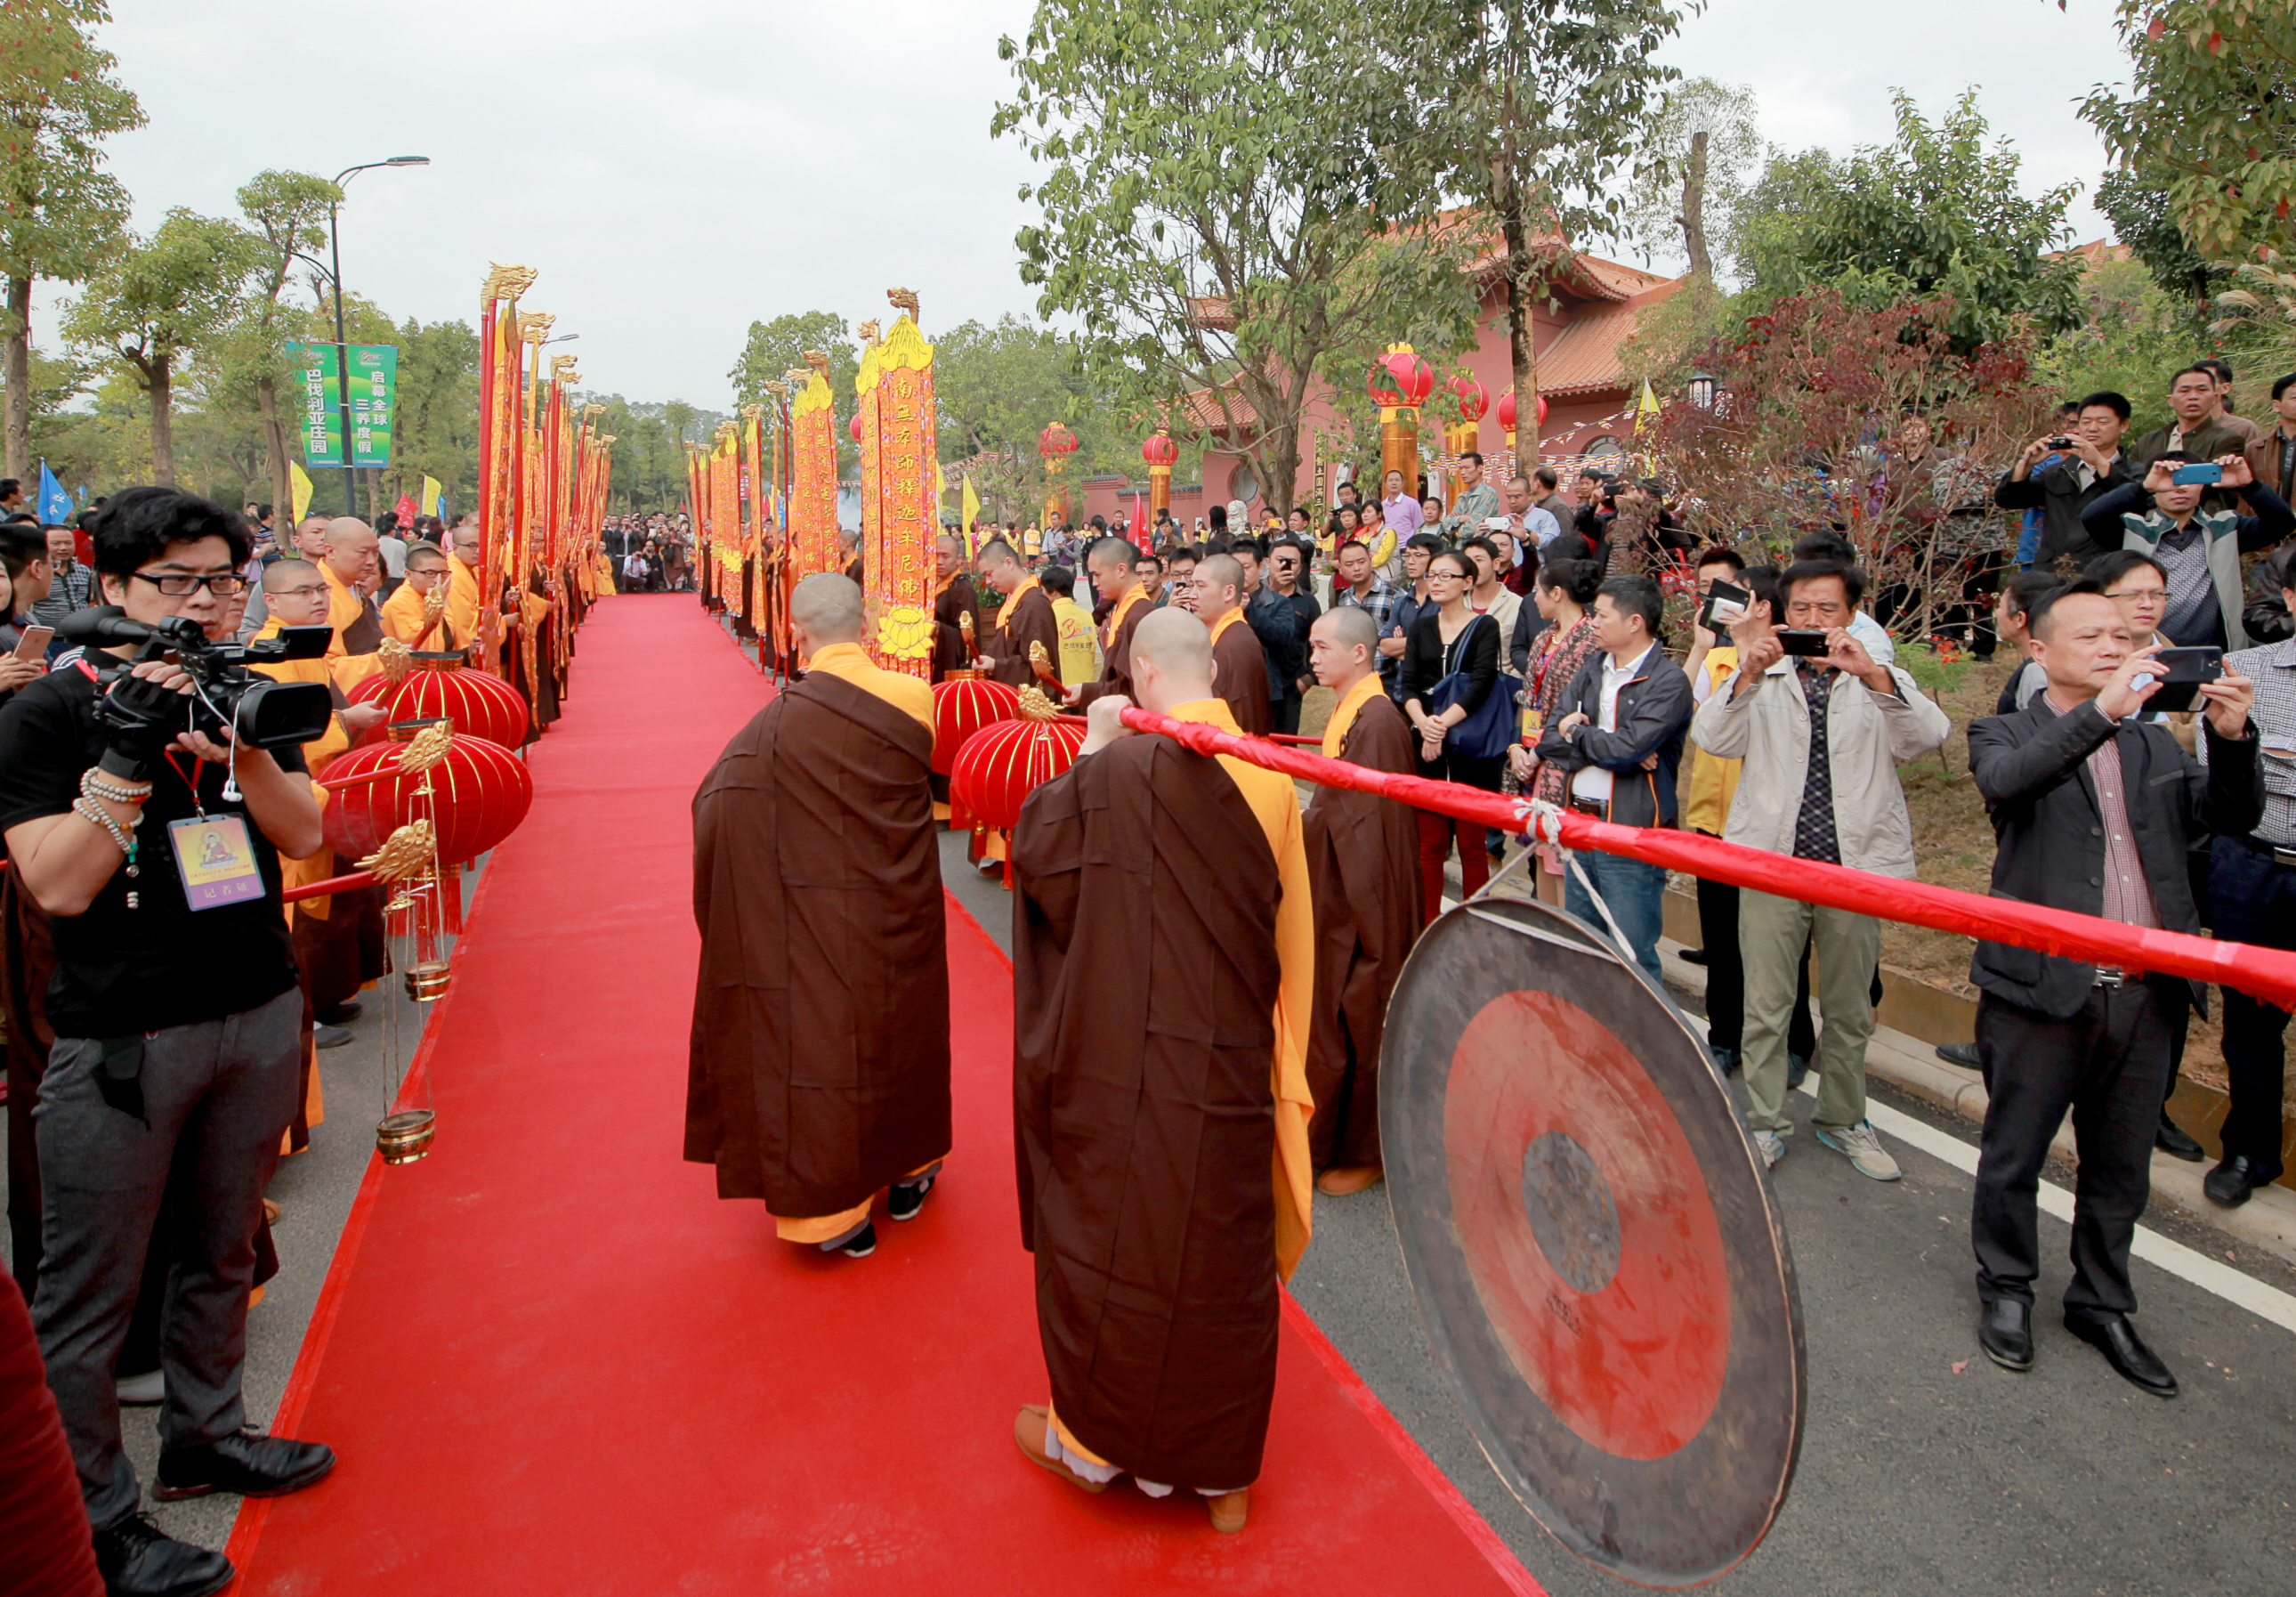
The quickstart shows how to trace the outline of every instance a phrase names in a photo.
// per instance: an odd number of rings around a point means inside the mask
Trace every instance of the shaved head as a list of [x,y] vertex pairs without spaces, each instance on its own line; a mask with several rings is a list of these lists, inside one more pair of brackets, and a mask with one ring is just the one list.
[[426,569],[432,566],[444,566],[447,556],[435,546],[426,543],[418,543],[410,547],[406,562],[410,569]]
[[1343,694],[1378,668],[1378,629],[1369,612],[1352,605],[1341,605],[1324,613],[1309,627],[1309,670],[1319,683]]
[[840,573],[827,572],[807,577],[795,586],[790,600],[791,622],[805,632],[814,649],[832,644],[859,641],[864,625],[863,595],[858,585]]
[[1312,624],[1310,637],[1321,636],[1343,647],[1361,646],[1366,649],[1375,649],[1378,642],[1378,629],[1369,612],[1358,606],[1349,605],[1328,610]]
[[976,559],[977,567],[994,580],[995,573],[1008,568],[1021,568],[1021,562],[1012,545],[1001,538],[991,540],[981,548]]
[[308,561],[294,558],[281,558],[264,568],[261,584],[266,594],[276,593],[294,587],[304,586],[318,580],[317,568]]
[[1123,538],[1110,536],[1096,539],[1091,546],[1086,557],[1091,565],[1118,567],[1128,572],[1136,568],[1141,556],[1136,545]]
[[379,562],[379,540],[377,533],[366,523],[357,518],[346,516],[332,519],[325,525],[324,562],[327,568],[346,584],[357,584],[376,574]]
[[1133,635],[1130,655],[1137,697],[1143,708],[1166,714],[1173,706],[1211,696],[1212,650],[1210,633],[1203,622],[1189,613],[1168,608],[1152,613],[1142,621]]

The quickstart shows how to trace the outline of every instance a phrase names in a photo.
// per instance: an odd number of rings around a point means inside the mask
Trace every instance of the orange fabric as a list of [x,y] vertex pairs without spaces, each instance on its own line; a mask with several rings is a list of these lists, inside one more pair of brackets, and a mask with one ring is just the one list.
[[[381,618],[385,634],[412,647],[435,651],[450,649],[461,633],[449,638],[450,619],[443,614],[436,623],[426,623],[423,618],[424,597],[409,582],[403,582],[381,606]],[[450,580],[448,610],[452,611],[452,585]]]
[[1374,668],[1349,688],[1338,703],[1323,734],[1322,753],[1327,758],[1341,759],[1346,734],[1364,704],[1384,689],[1378,671]]
[[803,664],[808,673],[817,671],[847,680],[913,718],[931,730],[935,727],[931,686],[923,679],[876,667],[858,643],[839,643],[824,646]]
[[1210,638],[1215,644],[1230,627],[1242,622],[1243,619],[1242,609],[1230,610],[1210,627]]
[[[1300,804],[1292,779],[1226,754],[1215,757],[1236,785],[1263,827],[1277,865],[1281,889],[1275,934],[1282,975],[1274,1020],[1275,1042],[1271,1063],[1276,1136],[1274,1165],[1276,1261],[1280,1278],[1288,1280],[1305,1251],[1312,1233],[1312,1165],[1308,1134],[1314,1102],[1306,1077],[1305,1052],[1311,1025],[1316,934]],[[1230,733],[1241,732],[1226,702],[1210,697],[1174,706],[1168,712],[1174,720],[1207,724]]]
[[325,659],[332,667],[340,663],[353,663],[347,671],[336,671],[334,679],[345,687],[381,669],[380,656],[373,654],[352,655],[345,647],[344,629],[360,620],[364,608],[362,598],[322,560],[317,566],[329,589],[330,607],[328,623],[335,630]]
[[1014,589],[1013,592],[1006,597],[997,613],[995,624],[999,627],[1005,626],[1022,596],[1030,591],[1040,589],[1041,585],[1035,577],[1028,577]]
[[1118,599],[1103,625],[1102,639],[1103,651],[1112,649],[1127,614],[1138,605],[1146,602],[1148,597],[1144,585],[1136,582],[1133,588]]

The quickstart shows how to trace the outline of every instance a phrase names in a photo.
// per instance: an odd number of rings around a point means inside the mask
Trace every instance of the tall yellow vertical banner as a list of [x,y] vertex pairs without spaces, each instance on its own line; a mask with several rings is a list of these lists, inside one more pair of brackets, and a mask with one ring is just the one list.
[[932,346],[924,340],[915,320],[916,297],[898,288],[888,296],[902,312],[876,353],[876,391],[882,564],[874,591],[878,598],[876,651],[884,668],[929,678],[934,645],[932,613],[939,490]]
[[[864,323],[857,331],[865,344],[856,383],[855,429],[859,456],[861,516],[860,554],[863,566],[861,583],[865,599],[865,614],[873,620],[881,611],[885,551],[884,545],[882,442],[879,402],[878,323]],[[886,664],[872,637],[870,646],[880,665]]]
[[835,568],[837,524],[836,497],[838,472],[833,398],[826,380],[827,358],[816,351],[807,351],[810,374],[791,404],[794,457],[794,482],[790,512],[793,580]]

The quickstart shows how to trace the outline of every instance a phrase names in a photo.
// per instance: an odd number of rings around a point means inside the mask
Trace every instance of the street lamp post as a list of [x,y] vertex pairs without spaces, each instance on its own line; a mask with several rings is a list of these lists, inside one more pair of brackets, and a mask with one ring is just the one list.
[[[346,494],[345,514],[356,516],[352,438],[348,391],[348,358],[337,220],[338,202],[330,202],[330,243],[338,357],[338,407]],[[399,156],[375,162],[363,163],[343,169],[333,180],[338,191],[349,177],[362,170],[381,167],[428,166],[430,158],[420,156]]]

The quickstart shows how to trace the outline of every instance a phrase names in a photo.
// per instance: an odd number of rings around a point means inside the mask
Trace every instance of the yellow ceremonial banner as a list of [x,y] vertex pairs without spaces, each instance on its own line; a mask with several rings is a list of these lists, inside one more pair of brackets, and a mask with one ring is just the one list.
[[823,373],[816,368],[791,403],[794,483],[789,509],[793,580],[834,568],[836,561],[838,460],[834,434],[835,418],[833,397]]
[[885,668],[921,678],[930,677],[935,639],[932,610],[935,572],[934,539],[939,530],[933,349],[913,319],[915,300],[894,290],[894,301],[906,309],[874,354],[882,564],[873,592],[878,599],[876,651]]
[[[886,519],[883,500],[886,490],[883,455],[883,431],[880,393],[880,353],[883,346],[873,342],[865,349],[857,375],[856,394],[860,471],[862,589],[871,613],[881,613],[884,590]],[[873,642],[872,650],[880,667],[891,664]],[[865,326],[873,333],[875,323]]]
[[426,475],[422,478],[422,490],[420,498],[420,514],[435,516],[439,514],[439,505],[443,486],[434,478]]
[[978,555],[976,529],[980,509],[980,501],[968,473],[962,478],[961,495],[961,517],[960,534],[970,556]]
[[314,493],[314,485],[299,462],[290,460],[289,466],[291,481],[292,521],[299,524],[305,518]]

